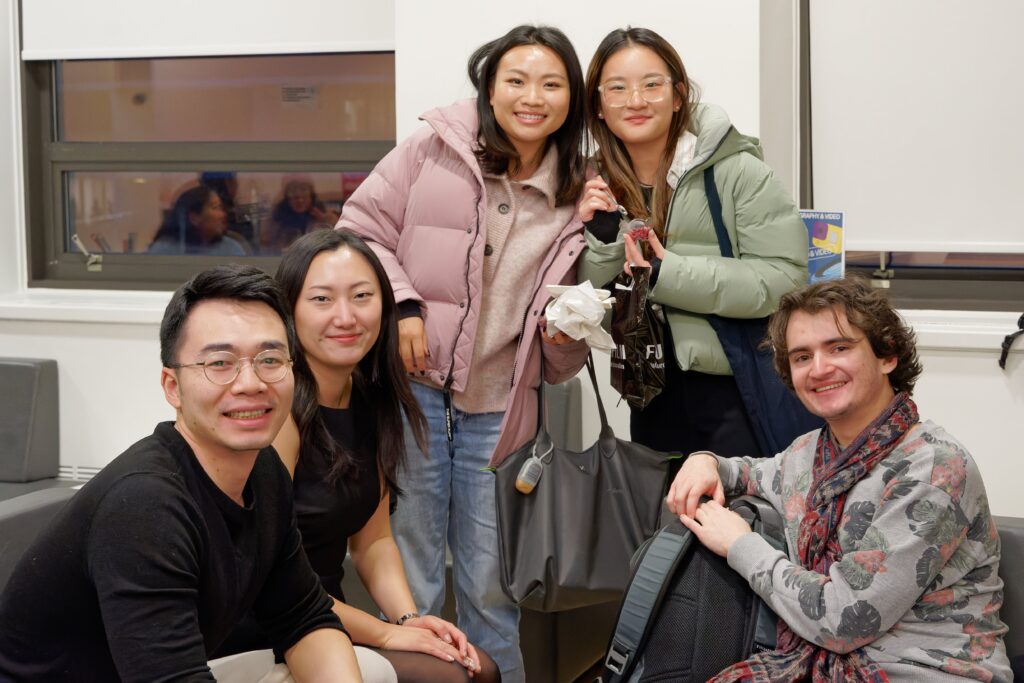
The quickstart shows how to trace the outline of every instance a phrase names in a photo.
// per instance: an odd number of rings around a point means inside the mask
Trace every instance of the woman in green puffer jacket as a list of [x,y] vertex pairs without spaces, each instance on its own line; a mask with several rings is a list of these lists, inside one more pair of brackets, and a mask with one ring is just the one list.
[[[807,235],[791,196],[765,163],[757,139],[738,133],[721,107],[697,103],[697,94],[676,51],[661,36],[645,28],[612,31],[601,43],[589,66],[587,81],[591,132],[599,149],[594,159],[602,175],[589,180],[580,209],[589,248],[581,260],[579,279],[602,285],[633,264],[653,267],[650,299],[664,310],[666,389],[642,410],[631,409],[631,439],[662,451],[710,450],[725,456],[762,455],[756,441],[724,351],[705,315],[712,314],[734,318],[759,318],[774,312],[782,295],[807,281]],[[703,184],[703,171],[712,164],[726,228],[736,258],[722,257]],[[650,262],[622,228],[635,218],[644,219],[652,229]],[[619,205],[627,215],[620,220]]]

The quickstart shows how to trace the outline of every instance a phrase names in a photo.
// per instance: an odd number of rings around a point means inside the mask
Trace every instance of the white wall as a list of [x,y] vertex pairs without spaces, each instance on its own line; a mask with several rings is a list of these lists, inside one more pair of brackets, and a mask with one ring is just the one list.
[[[169,294],[146,292],[107,293],[24,290],[26,281],[17,64],[16,0],[0,0],[0,93],[12,94],[0,100],[0,356],[50,357],[59,361],[62,464],[66,469],[100,467],[138,438],[150,432],[155,422],[173,417],[160,393],[157,326]],[[585,62],[606,30],[623,24],[650,25],[671,38],[705,91],[705,99],[724,104],[741,130],[756,134],[763,116],[758,69],[758,3],[754,0],[732,2],[696,1],[612,3],[608,0],[559,4],[534,2],[487,12],[484,4],[458,0],[445,4],[396,1],[396,49],[399,137],[409,134],[420,111],[470,93],[462,71],[470,50],[520,21],[544,21],[567,28]],[[923,414],[945,425],[975,454],[988,483],[995,513],[1024,516],[1024,498],[1016,492],[1016,465],[1024,415],[1024,353],[1012,354],[1009,374],[1000,372],[995,362],[1001,336],[1012,329],[1015,317],[1007,315],[956,316],[920,314],[913,320],[921,331],[926,374],[917,395]],[[615,410],[605,357],[598,355],[599,377],[617,434],[628,435],[628,414],[624,405]],[[592,401],[584,407],[585,435],[594,438],[596,417]]]
[[982,315],[960,312],[907,312],[906,316],[918,332],[920,354],[925,371],[914,394],[922,416],[938,423],[964,444],[974,457],[984,478],[992,511],[1000,515],[1024,516],[1024,497],[1021,493],[1020,462],[1024,432],[1024,340],[1018,341],[1004,371],[998,367],[999,348],[1004,336],[1013,330],[1020,313],[1002,315]]
[[527,0],[499,5],[471,0],[448,0],[431,4],[416,0],[396,0],[395,21],[398,140],[408,135],[417,125],[416,117],[432,108],[473,94],[466,73],[467,60],[473,50],[521,23],[543,23],[561,28],[573,42],[584,70],[602,38],[611,30],[629,25],[655,29],[674,45],[686,65],[689,76],[702,87],[704,99],[724,106],[739,130],[757,136],[759,121],[758,90],[759,0],[649,0],[626,2],[619,0]]

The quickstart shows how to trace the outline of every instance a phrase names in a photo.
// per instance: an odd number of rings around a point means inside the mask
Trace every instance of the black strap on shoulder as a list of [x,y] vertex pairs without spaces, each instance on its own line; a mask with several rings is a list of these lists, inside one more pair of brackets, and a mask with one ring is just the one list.
[[670,577],[674,575],[680,561],[693,541],[693,535],[678,519],[661,529],[651,542],[636,568],[622,603],[604,666],[613,674],[603,683],[618,683],[627,680],[636,664],[636,650],[647,636],[655,615],[655,609],[661,602],[668,587]]
[[710,165],[703,172],[704,185],[711,215],[713,221],[722,257],[734,258],[734,252],[723,219],[721,200],[715,183],[714,166]]

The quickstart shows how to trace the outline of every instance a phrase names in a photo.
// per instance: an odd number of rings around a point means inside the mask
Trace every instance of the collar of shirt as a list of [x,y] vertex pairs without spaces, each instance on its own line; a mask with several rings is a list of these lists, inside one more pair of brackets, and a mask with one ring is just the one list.
[[[515,181],[509,180],[513,184],[517,184],[524,188],[534,188],[544,195],[550,210],[556,208],[558,151],[554,144],[549,144],[548,149],[538,168],[530,178]],[[483,177],[497,179],[505,178],[507,174],[496,175],[484,172]]]

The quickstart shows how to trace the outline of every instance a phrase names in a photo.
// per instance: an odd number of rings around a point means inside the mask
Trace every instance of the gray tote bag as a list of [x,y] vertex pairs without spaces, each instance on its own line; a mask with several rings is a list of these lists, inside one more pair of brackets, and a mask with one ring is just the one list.
[[[538,433],[535,439],[508,457],[496,469],[496,500],[502,587],[508,596],[520,606],[545,613],[619,600],[630,576],[629,560],[639,545],[658,530],[661,510],[668,486],[669,462],[681,454],[666,454],[614,437],[598,392],[592,356],[586,363],[596,396],[602,427],[597,442],[583,452],[568,451],[553,445],[545,424],[543,381],[539,391]],[[530,457],[540,458],[544,470],[531,493],[523,494],[514,486],[521,469]]]

